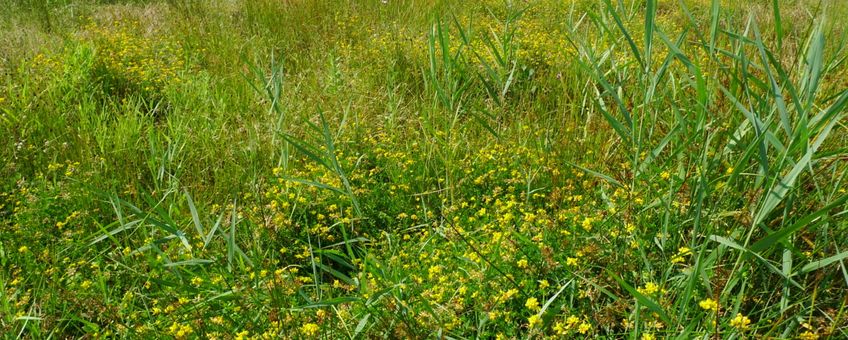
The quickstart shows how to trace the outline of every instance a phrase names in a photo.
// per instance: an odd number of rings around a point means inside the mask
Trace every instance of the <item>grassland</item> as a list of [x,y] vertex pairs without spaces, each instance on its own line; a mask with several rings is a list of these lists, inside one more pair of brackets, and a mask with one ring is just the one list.
[[595,0],[474,1],[194,1],[0,0],[0,334],[5,338],[293,338],[772,338],[807,339],[848,337],[848,186],[847,5],[841,1]]

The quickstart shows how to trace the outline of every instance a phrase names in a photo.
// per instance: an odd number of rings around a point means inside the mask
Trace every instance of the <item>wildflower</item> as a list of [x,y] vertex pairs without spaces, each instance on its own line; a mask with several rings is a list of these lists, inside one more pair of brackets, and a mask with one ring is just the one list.
[[92,285],[92,282],[89,280],[85,280],[80,284],[80,288],[84,290],[85,290],[89,289]]
[[685,261],[685,256],[691,255],[691,249],[687,247],[682,247],[680,248],[679,248],[678,252],[671,260],[672,263],[680,263]]
[[710,298],[708,298],[699,302],[699,306],[703,309],[707,311],[711,311],[715,312],[718,311],[718,303],[714,300]]
[[593,224],[595,221],[592,217],[588,217],[584,219],[581,224],[584,230],[589,231],[592,229]]
[[203,279],[199,277],[195,277],[191,279],[191,284],[197,287],[198,286],[199,286],[203,283]]
[[737,314],[730,322],[731,326],[740,330],[746,330],[749,326],[751,322],[751,320],[747,317],[741,314],[742,313],[737,313]]
[[648,283],[644,285],[644,287],[638,289],[639,292],[646,295],[651,295],[659,291],[659,286],[656,284],[652,282],[648,282]]
[[819,335],[808,330],[799,335],[799,339],[804,340],[814,340],[819,339]]
[[184,338],[193,333],[193,329],[190,325],[186,324],[187,325],[181,325],[175,322],[168,328],[169,332],[175,337],[179,339]]
[[313,336],[317,334],[319,330],[319,328],[317,324],[313,323],[307,323],[302,326],[301,331],[304,335],[309,336]]
[[535,297],[531,297],[526,300],[525,307],[533,311],[536,311],[540,309],[539,303],[537,299]]
[[518,261],[516,263],[518,267],[524,269],[528,267],[528,262],[526,259],[522,259]]
[[538,281],[539,285],[539,288],[543,290],[551,286],[550,285],[548,281],[549,280],[544,279]]
[[581,334],[587,334],[592,329],[592,325],[589,323],[585,321],[578,326],[578,332]]
[[18,252],[21,253],[25,253],[30,249],[26,246],[20,246],[22,247],[18,248]]
[[493,321],[496,320],[499,315],[499,312],[497,311],[492,311],[488,312],[488,318]]
[[499,242],[503,237],[504,233],[502,232],[493,232],[492,235],[492,242]]
[[641,340],[654,340],[657,338],[651,333],[643,333],[642,337],[641,335]]
[[567,329],[563,322],[556,322],[554,326],[553,325],[553,330],[559,335],[563,335],[566,333]]
[[501,302],[505,302],[512,298],[516,294],[518,294],[518,289],[513,288],[509,290],[508,290],[499,296],[498,299]]
[[[665,180],[669,179],[670,177],[670,173],[667,171],[663,171],[660,175],[661,178]],[[644,336],[643,337],[644,339]]]
[[528,318],[528,324],[530,328],[532,328],[536,327],[541,324],[541,317],[537,314],[533,315]]
[[571,266],[577,266],[578,262],[577,258],[573,257],[568,257],[566,260],[566,265]]

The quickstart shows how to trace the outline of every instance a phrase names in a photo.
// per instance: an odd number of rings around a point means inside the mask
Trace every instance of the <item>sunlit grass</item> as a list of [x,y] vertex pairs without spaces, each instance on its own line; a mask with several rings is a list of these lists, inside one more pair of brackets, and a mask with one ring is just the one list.
[[0,334],[7,338],[93,337],[146,338],[638,338],[842,338],[848,336],[848,243],[846,239],[846,59],[845,6],[836,2],[780,1],[740,4],[715,0],[542,1],[424,2],[249,1],[241,2],[165,1],[106,5],[85,1],[33,3],[12,1],[0,25],[0,155]]

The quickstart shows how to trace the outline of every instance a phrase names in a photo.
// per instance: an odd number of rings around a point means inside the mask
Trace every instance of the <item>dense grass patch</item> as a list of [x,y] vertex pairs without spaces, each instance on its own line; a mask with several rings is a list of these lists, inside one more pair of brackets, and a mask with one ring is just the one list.
[[746,4],[713,0],[641,1],[594,0],[513,2],[179,1],[157,2],[7,1],[0,23],[0,332],[7,338],[91,337],[148,338],[665,338],[843,338],[848,336],[848,222],[846,215],[848,77],[844,3],[779,0]]

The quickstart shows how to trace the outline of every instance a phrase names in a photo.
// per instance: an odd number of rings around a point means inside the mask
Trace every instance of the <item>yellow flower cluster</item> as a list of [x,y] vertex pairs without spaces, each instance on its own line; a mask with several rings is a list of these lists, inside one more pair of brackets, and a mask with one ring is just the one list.
[[100,75],[112,90],[123,91],[136,91],[149,94],[160,92],[165,86],[171,83],[178,83],[182,81],[180,71],[185,67],[184,52],[177,43],[170,41],[163,37],[153,35],[149,36],[139,33],[141,30],[137,21],[116,21],[109,25],[99,25],[93,22],[87,25],[83,31],[82,38],[92,44],[96,51],[96,67],[102,71]]
[[736,313],[738,314],[730,321],[730,325],[733,327],[743,331],[748,329],[749,325],[750,325],[751,321],[748,317],[740,313]]
[[707,311],[711,311],[714,312],[718,311],[719,307],[718,302],[710,298],[708,298],[699,302],[699,306],[703,309]]

